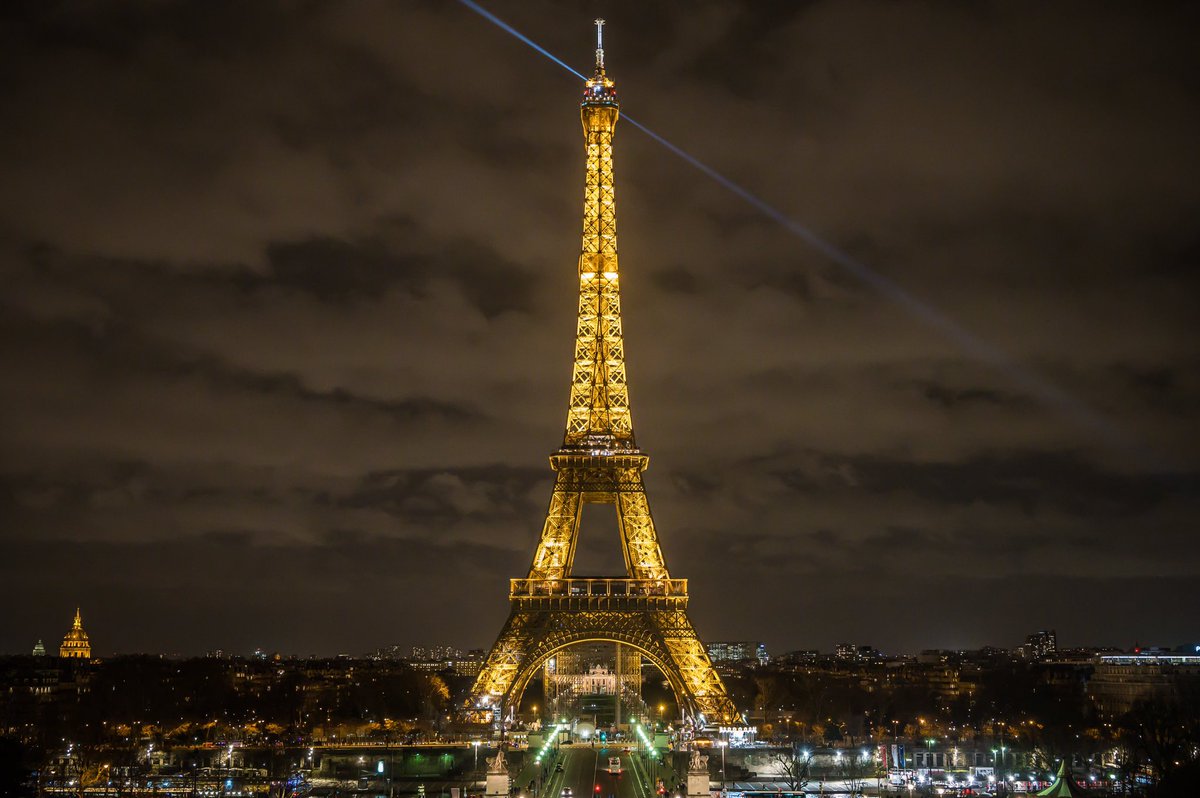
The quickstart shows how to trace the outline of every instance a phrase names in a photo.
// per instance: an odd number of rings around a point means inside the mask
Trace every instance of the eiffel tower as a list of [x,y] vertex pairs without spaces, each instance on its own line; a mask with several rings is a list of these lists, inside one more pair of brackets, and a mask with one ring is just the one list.
[[[549,457],[556,478],[543,530],[527,577],[510,580],[511,613],[474,684],[468,710],[490,710],[505,719],[512,715],[531,677],[559,649],[586,641],[611,641],[635,647],[667,677],[685,714],[701,725],[737,723],[737,712],[688,617],[687,579],[671,579],[654,527],[642,477],[650,459],[636,445],[630,411],[620,309],[612,142],[619,109],[614,82],[606,75],[602,42],[603,20],[597,20],[596,72],[585,84],[581,110],[587,157],[581,254],[578,263],[579,293],[577,331],[566,428],[562,446]],[[588,503],[615,504],[626,573],[621,577],[583,577],[572,574],[583,504]]]

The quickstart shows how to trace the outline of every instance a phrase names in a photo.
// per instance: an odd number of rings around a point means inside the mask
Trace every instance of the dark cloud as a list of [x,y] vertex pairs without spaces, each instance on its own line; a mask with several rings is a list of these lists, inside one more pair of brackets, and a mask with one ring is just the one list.
[[293,287],[311,294],[321,301],[378,300],[389,288],[402,287],[411,292],[422,294],[429,292],[431,283],[448,280],[489,319],[505,311],[532,312],[535,276],[518,264],[511,262],[494,250],[471,241],[431,241],[409,222],[390,220],[388,239],[404,248],[398,251],[383,240],[371,240],[355,243],[327,238],[304,241],[271,243],[267,249],[269,277],[255,277],[252,281],[258,288]]
[[963,504],[1013,505],[1032,515],[1047,506],[1071,515],[1106,518],[1140,516],[1175,496],[1197,497],[1200,485],[1194,476],[1132,475],[1109,472],[1073,456],[1044,452],[1017,452],[982,456],[956,462],[915,463],[907,459],[872,457],[844,458],[821,457],[818,471],[785,472],[778,475],[784,483],[811,496],[844,489],[874,493],[906,493],[940,506]]
[[[178,3],[8,4],[0,14],[0,523],[0,602],[0,649],[18,651],[54,634],[81,602],[100,651],[271,647],[326,653],[425,640],[485,646],[505,614],[506,579],[527,569],[553,479],[544,457],[562,435],[574,314],[582,168],[577,81],[457,3]],[[1195,7],[1092,4],[933,6],[870,2],[643,4],[497,2],[487,6],[577,66],[589,64],[590,19],[609,17],[608,57],[624,109],[1010,355],[1014,370],[996,372],[624,123],[616,139],[624,314],[635,426],[654,461],[646,479],[671,568],[690,579],[698,628],[710,637],[762,637],[778,648],[857,639],[896,649],[1012,642],[1031,627],[1057,626],[1064,643],[1176,642],[1193,635],[1200,562],[1193,552],[1200,397],[1195,309],[1200,178],[1191,155],[1200,133]],[[611,518],[588,511],[579,566],[602,571],[621,565]],[[1087,412],[1044,406],[1026,388],[1031,373],[1063,389]]]
[[447,525],[457,520],[472,520],[483,525],[494,523],[500,525],[519,524],[523,519],[534,516],[540,508],[530,501],[530,493],[535,486],[543,488],[548,481],[543,471],[526,468],[491,467],[446,471],[385,472],[368,474],[353,492],[337,499],[340,506],[384,510],[409,521]]
[[925,397],[948,410],[967,407],[976,404],[1013,405],[1030,405],[1029,401],[1021,397],[995,390],[982,388],[954,388],[934,383],[927,383],[918,387]]

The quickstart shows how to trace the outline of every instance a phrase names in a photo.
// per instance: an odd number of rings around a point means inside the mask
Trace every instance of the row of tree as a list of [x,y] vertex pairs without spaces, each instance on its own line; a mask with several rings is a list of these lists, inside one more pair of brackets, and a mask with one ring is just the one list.
[[126,738],[159,739],[165,743],[194,743],[253,737],[286,741],[308,736],[317,728],[401,734],[433,725],[444,716],[452,696],[442,676],[417,671],[401,663],[337,664],[324,668],[307,663],[245,663],[216,659],[170,660],[147,656],[114,658],[88,667],[74,666],[58,675],[30,672],[26,663],[8,663],[0,674],[0,731],[45,747],[66,740],[91,746]]
[[[808,673],[762,672],[727,680],[740,699],[775,719],[759,730],[764,737],[796,746],[785,767],[800,777],[809,766],[800,754],[806,744],[837,744],[850,738],[859,742],[930,738],[960,744],[994,745],[997,740],[1021,752],[1033,768],[1052,771],[1061,760],[1104,763],[1117,775],[1118,788],[1131,795],[1197,795],[1200,790],[1200,676],[1182,672],[1164,689],[1135,704],[1130,712],[1114,716],[1103,714],[1087,694],[1086,671],[1055,671],[1035,664],[1011,663],[977,674],[973,687],[949,701],[928,685],[914,684],[887,686],[822,671]],[[854,767],[851,756],[844,766]]]

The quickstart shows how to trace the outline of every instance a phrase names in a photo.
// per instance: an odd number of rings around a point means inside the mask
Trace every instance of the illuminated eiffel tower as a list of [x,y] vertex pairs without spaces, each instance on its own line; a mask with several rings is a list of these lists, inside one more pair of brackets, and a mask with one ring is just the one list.
[[[612,141],[619,111],[614,82],[606,75],[602,45],[603,20],[597,20],[596,72],[585,85],[581,111],[587,156],[577,330],[569,405],[563,444],[549,459],[556,478],[544,527],[527,577],[510,581],[511,613],[474,684],[468,710],[488,710],[506,719],[514,712],[531,677],[559,649],[586,641],[610,641],[633,646],[662,671],[674,690],[683,712],[701,724],[736,724],[737,712],[687,615],[687,580],[670,578],[657,537],[642,477],[650,458],[637,448],[630,412],[620,310]],[[586,503],[614,504],[627,574],[622,577],[575,577],[572,572],[582,507]]]

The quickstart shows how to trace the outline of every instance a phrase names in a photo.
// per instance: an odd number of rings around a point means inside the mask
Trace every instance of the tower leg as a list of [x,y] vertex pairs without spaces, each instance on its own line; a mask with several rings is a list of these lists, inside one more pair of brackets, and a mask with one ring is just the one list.
[[521,613],[512,612],[497,638],[474,684],[471,695],[472,706],[467,709],[499,709],[502,720],[510,689],[525,659],[530,642],[527,633],[528,617]]
[[530,571],[530,578],[554,579],[563,577],[570,569],[574,556],[582,502],[581,492],[564,489],[557,484],[552,494],[543,530]]
[[637,474],[636,488],[632,490],[623,490],[617,494],[616,500],[619,531],[628,574],[638,578],[649,579],[668,579],[668,574],[640,474]]
[[693,712],[703,715],[706,723],[735,724],[739,719],[738,713],[695,630],[685,612],[681,610],[668,613],[660,613],[658,619],[664,643],[670,654],[672,665],[683,681],[692,703]]

